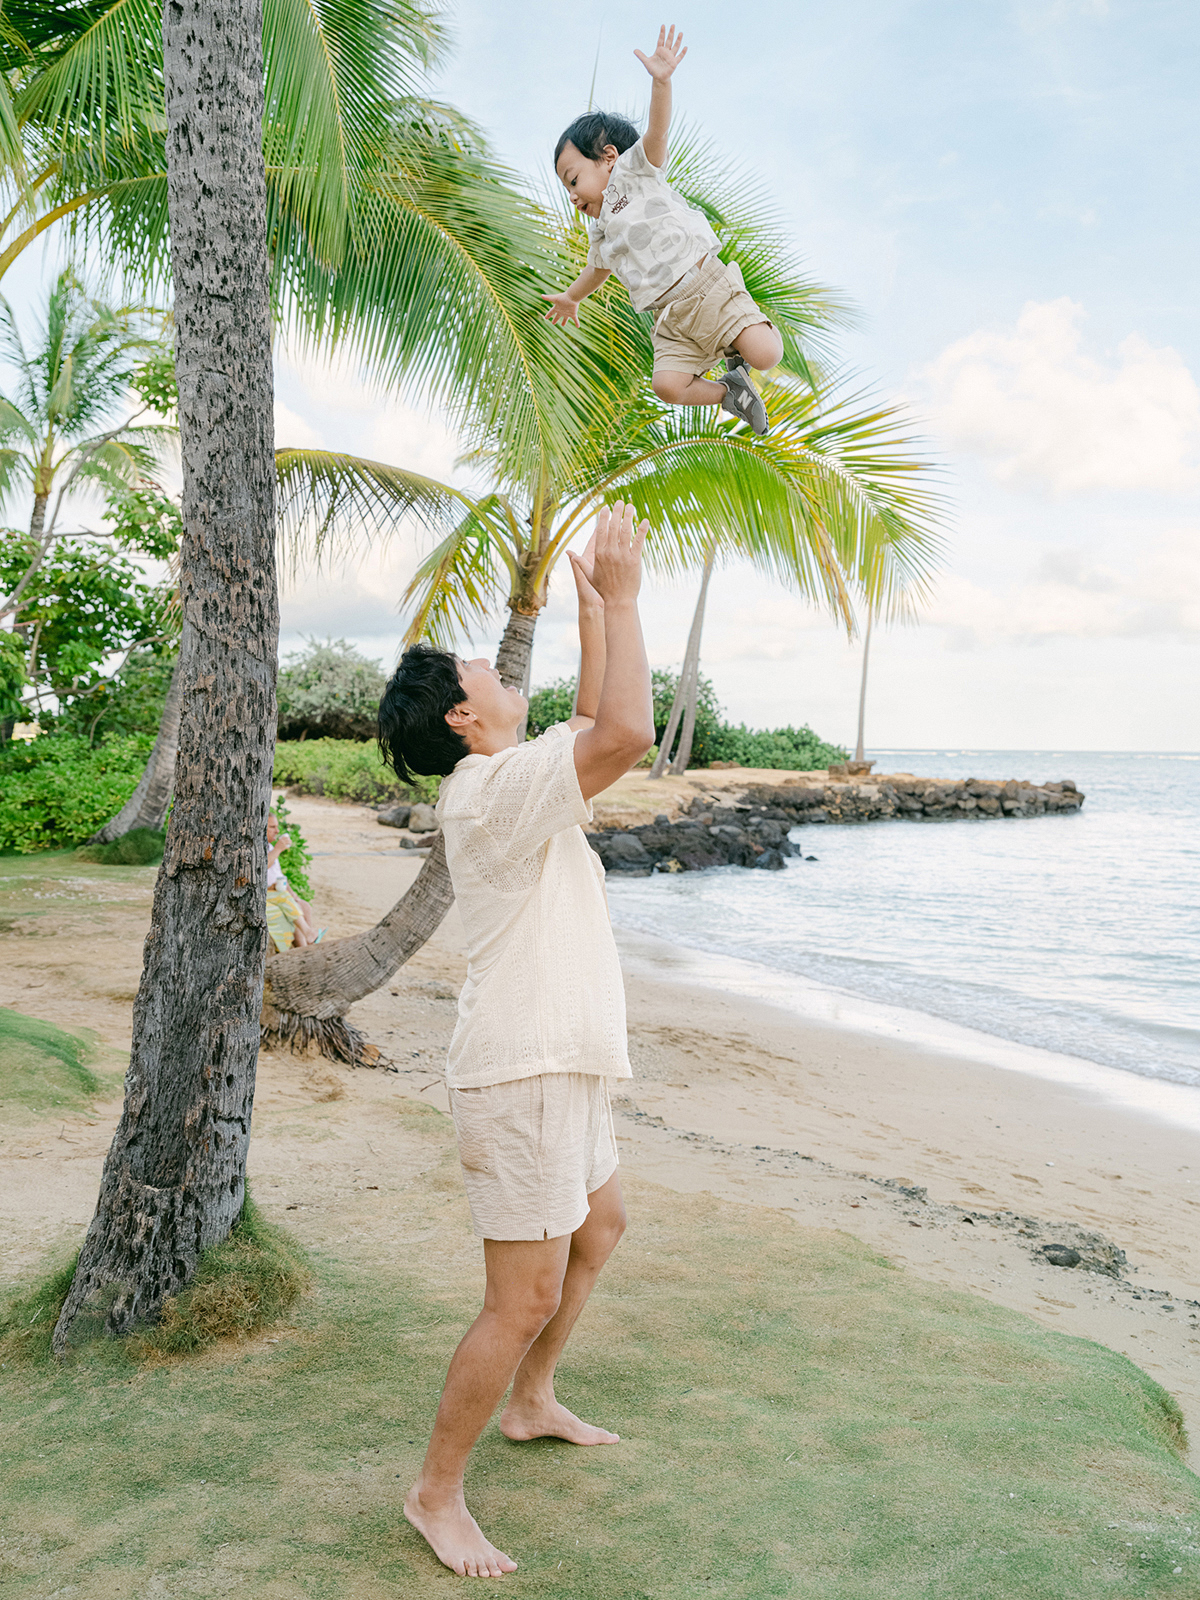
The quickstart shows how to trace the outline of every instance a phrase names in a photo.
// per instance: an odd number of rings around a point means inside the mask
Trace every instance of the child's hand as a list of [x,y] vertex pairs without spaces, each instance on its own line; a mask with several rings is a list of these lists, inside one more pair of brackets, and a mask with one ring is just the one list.
[[656,82],[667,82],[687,52],[681,31],[677,37],[673,24],[668,31],[665,25],[660,30],[657,47],[653,55],[648,57],[638,50],[634,51],[635,56],[639,59]]
[[541,297],[551,301],[551,308],[545,314],[546,318],[561,327],[572,321],[578,326],[579,302],[565,292],[552,295],[544,293]]

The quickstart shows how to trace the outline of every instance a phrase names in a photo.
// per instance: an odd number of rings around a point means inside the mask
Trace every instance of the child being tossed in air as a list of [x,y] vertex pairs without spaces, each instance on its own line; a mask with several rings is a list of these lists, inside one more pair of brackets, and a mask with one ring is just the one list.
[[[687,50],[673,28],[662,28],[653,56],[634,51],[653,79],[647,130],[642,138],[624,117],[592,112],[576,119],[560,137],[555,153],[556,171],[578,212],[592,219],[586,268],[564,293],[543,296],[552,303],[546,317],[559,326],[578,321],[579,304],[614,272],[624,284],[637,311],[653,311],[654,392],[671,405],[718,405],[763,435],[768,427],[767,411],[746,369],[768,370],[783,358],[781,336],[746,291],[739,267],[719,260],[720,243],[706,218],[674,191],[664,178],[671,107],[671,76]],[[727,369],[717,382],[704,377],[722,355]]]

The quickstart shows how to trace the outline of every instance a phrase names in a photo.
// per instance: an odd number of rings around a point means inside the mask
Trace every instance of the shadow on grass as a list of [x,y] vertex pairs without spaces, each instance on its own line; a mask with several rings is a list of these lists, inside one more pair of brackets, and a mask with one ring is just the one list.
[[[1060,1336],[1011,1311],[908,1278],[846,1235],[801,1230],[780,1214],[629,1184],[632,1227],[591,1302],[560,1370],[560,1395],[575,1411],[622,1433],[621,1445],[584,1452],[548,1439],[517,1447],[489,1427],[472,1461],[467,1492],[483,1527],[522,1564],[506,1585],[522,1593],[585,1600],[800,1597],[810,1600],[1126,1600],[1200,1591],[1200,1485],[1178,1460],[1179,1418],[1166,1394],[1128,1360],[1090,1342]],[[476,1285],[430,1269],[458,1240],[440,1182],[425,1182],[411,1204],[425,1207],[432,1230],[396,1247],[386,1271],[316,1257],[314,1292],[295,1302],[287,1328],[185,1359],[131,1365],[110,1346],[95,1345],[62,1367],[24,1363],[5,1372],[0,1439],[7,1462],[0,1571],[14,1600],[72,1583],[90,1597],[246,1593],[259,1597],[423,1597],[455,1583],[399,1516],[403,1493],[417,1470],[449,1356],[475,1308]],[[424,1118],[420,1136],[449,1145],[444,1119]]]

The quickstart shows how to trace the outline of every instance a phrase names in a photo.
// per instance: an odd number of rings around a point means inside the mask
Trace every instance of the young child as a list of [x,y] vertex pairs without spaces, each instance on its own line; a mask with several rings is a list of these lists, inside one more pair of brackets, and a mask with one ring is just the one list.
[[268,817],[267,834],[268,846],[267,869],[267,916],[269,933],[276,952],[293,947],[302,947],[318,942],[325,932],[315,930],[311,914],[311,906],[296,896],[278,860],[293,845],[289,834],[280,834],[277,815],[272,811]]
[[[673,405],[716,405],[747,422],[760,436],[768,431],[767,411],[746,369],[768,370],[783,358],[781,336],[746,291],[739,267],[719,260],[720,242],[703,214],[686,203],[664,179],[671,108],[671,76],[687,51],[673,27],[663,27],[653,56],[634,51],[653,79],[647,130],[642,138],[624,117],[592,112],[576,119],[560,137],[555,152],[556,171],[578,212],[592,219],[586,270],[564,292],[551,296],[547,318],[559,326],[578,321],[579,304],[614,272],[624,282],[636,310],[655,313],[653,391]],[[723,354],[727,370],[718,382],[704,376]]]
[[646,524],[620,503],[599,512],[594,537],[582,556],[571,555],[578,596],[581,663],[575,715],[529,742],[522,735],[528,702],[484,660],[465,660],[418,644],[407,650],[386,689],[379,711],[380,746],[406,782],[414,772],[444,774],[437,809],[469,962],[447,1065],[447,1084],[473,1226],[482,1239],[487,1281],[483,1308],[453,1356],[423,1467],[404,1504],[404,1513],[446,1565],[460,1575],[499,1577],[517,1564],[487,1539],[465,1505],[464,1476],[468,1455],[512,1382],[498,1428],[514,1443],[550,1436],[581,1447],[615,1446],[618,1435],[577,1418],[555,1396],[555,1371],[567,1339],[625,1225],[608,1080],[630,1078],[621,970],[605,899],[603,868],[583,833],[593,799],[639,760],[654,736],[650,675],[637,606]]

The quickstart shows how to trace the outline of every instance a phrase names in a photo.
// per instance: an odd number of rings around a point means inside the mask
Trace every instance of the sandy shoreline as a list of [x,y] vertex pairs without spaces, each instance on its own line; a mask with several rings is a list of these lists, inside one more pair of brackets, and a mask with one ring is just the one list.
[[[1067,1334],[1093,1339],[1127,1354],[1177,1397],[1187,1417],[1196,1462],[1200,1444],[1200,1131],[1109,1100],[1081,1085],[1044,1079],[998,1064],[822,1021],[660,971],[625,937],[633,1080],[616,1103],[622,1162],[629,1172],[682,1192],[709,1191],[728,1200],[783,1209],[806,1225],[847,1230],[919,1277],[995,1299]],[[68,1026],[91,1026],[116,1050],[126,1049],[152,874],[91,925],[91,949],[81,948],[69,903],[46,914],[38,938],[8,938],[0,1002]],[[7,1129],[0,1152],[4,1210],[11,1221],[0,1270],[7,1281],[31,1269],[47,1247],[80,1237],[94,1202],[99,1169],[119,1104],[108,1100],[91,1119],[58,1129]],[[354,1007],[354,1019],[396,1062],[389,1090],[444,1107],[441,1071],[464,965],[461,931],[453,909],[439,933],[386,988]],[[366,809],[298,796],[290,802],[315,851],[312,873],[317,905],[335,938],[370,925],[401,895],[420,865]],[[260,1068],[261,1105],[298,1075],[325,1078],[366,1116],[384,1088],[376,1075],[264,1055]],[[1038,1253],[1045,1242],[1073,1242],[1099,1234],[1128,1257],[1122,1277],[1050,1266]],[[270,1157],[251,1145],[251,1174]]]

